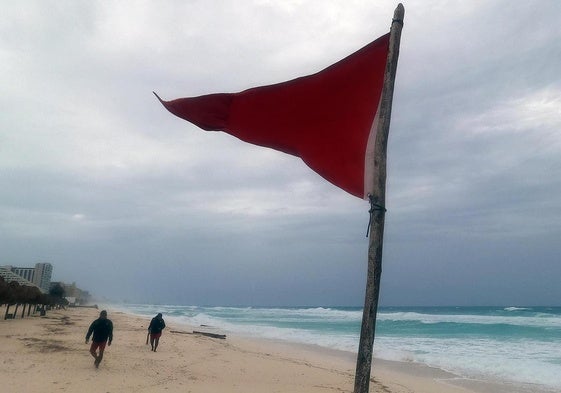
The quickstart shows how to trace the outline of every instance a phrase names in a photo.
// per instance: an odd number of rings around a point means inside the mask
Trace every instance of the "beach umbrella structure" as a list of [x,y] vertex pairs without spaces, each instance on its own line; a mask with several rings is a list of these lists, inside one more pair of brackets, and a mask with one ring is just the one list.
[[277,84],[252,88],[236,93],[218,93],[166,101],[155,95],[169,112],[208,131],[223,131],[247,142],[281,151],[299,157],[312,169],[327,180],[356,197],[370,201],[368,264],[364,308],[357,359],[354,392],[365,393],[369,391],[370,376],[382,264],[382,251],[385,213],[386,155],[394,87],[405,8],[400,3],[395,10],[390,31],[349,56],[317,73]]

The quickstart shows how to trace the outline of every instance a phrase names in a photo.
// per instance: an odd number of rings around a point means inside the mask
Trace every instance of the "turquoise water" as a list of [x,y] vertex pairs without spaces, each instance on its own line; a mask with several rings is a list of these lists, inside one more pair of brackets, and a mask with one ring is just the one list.
[[[416,362],[450,371],[467,378],[504,381],[561,393],[561,307],[381,307],[378,314],[374,350],[375,356],[383,359]],[[193,326],[208,325],[227,333],[316,345],[356,353],[360,331],[362,309],[358,307],[216,307],[161,305],[128,305],[123,306],[127,311],[148,316],[162,312],[168,323],[185,323]]]

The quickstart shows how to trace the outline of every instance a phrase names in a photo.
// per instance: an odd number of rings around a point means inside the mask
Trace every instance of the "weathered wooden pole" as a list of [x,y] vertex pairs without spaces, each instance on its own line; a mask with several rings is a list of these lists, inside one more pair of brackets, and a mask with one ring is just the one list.
[[377,126],[374,160],[374,174],[373,191],[370,196],[371,208],[370,212],[371,216],[369,231],[368,269],[364,308],[357,360],[355,379],[354,393],[368,393],[369,389],[372,358],[382,265],[382,253],[385,211],[386,155],[388,135],[389,131],[394,86],[404,14],[404,6],[400,3],[395,10],[390,32],[389,50],[384,78],[384,83]]

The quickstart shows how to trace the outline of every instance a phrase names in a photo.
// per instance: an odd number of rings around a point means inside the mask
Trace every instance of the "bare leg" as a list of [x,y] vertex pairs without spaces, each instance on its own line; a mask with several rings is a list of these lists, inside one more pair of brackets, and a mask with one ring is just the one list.
[[151,349],[153,351],[155,350],[154,345],[154,337],[153,339],[152,335],[150,335],[150,339]]
[[100,349],[99,354],[96,360],[95,364],[96,368],[98,367],[101,362],[103,358],[104,349]]
[[159,341],[159,337],[155,339],[155,342],[153,350],[155,353],[158,346],[159,342]]
[[90,349],[90,353],[94,358],[95,359],[94,364],[96,367],[97,368],[99,364],[100,361],[98,355],[96,354],[96,350],[92,349]]

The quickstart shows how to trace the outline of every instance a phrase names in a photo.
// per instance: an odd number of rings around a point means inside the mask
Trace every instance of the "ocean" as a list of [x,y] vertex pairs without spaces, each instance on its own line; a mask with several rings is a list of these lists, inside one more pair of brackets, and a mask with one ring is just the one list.
[[[504,382],[521,386],[528,390],[561,392],[561,307],[380,307],[378,313],[374,350],[374,356],[382,359],[420,363],[445,370],[469,379]],[[127,304],[119,307],[124,311],[150,317],[161,311],[168,324],[188,324],[192,326],[208,325],[224,333],[307,344],[357,353],[362,313],[362,307],[214,307],[163,305]]]

